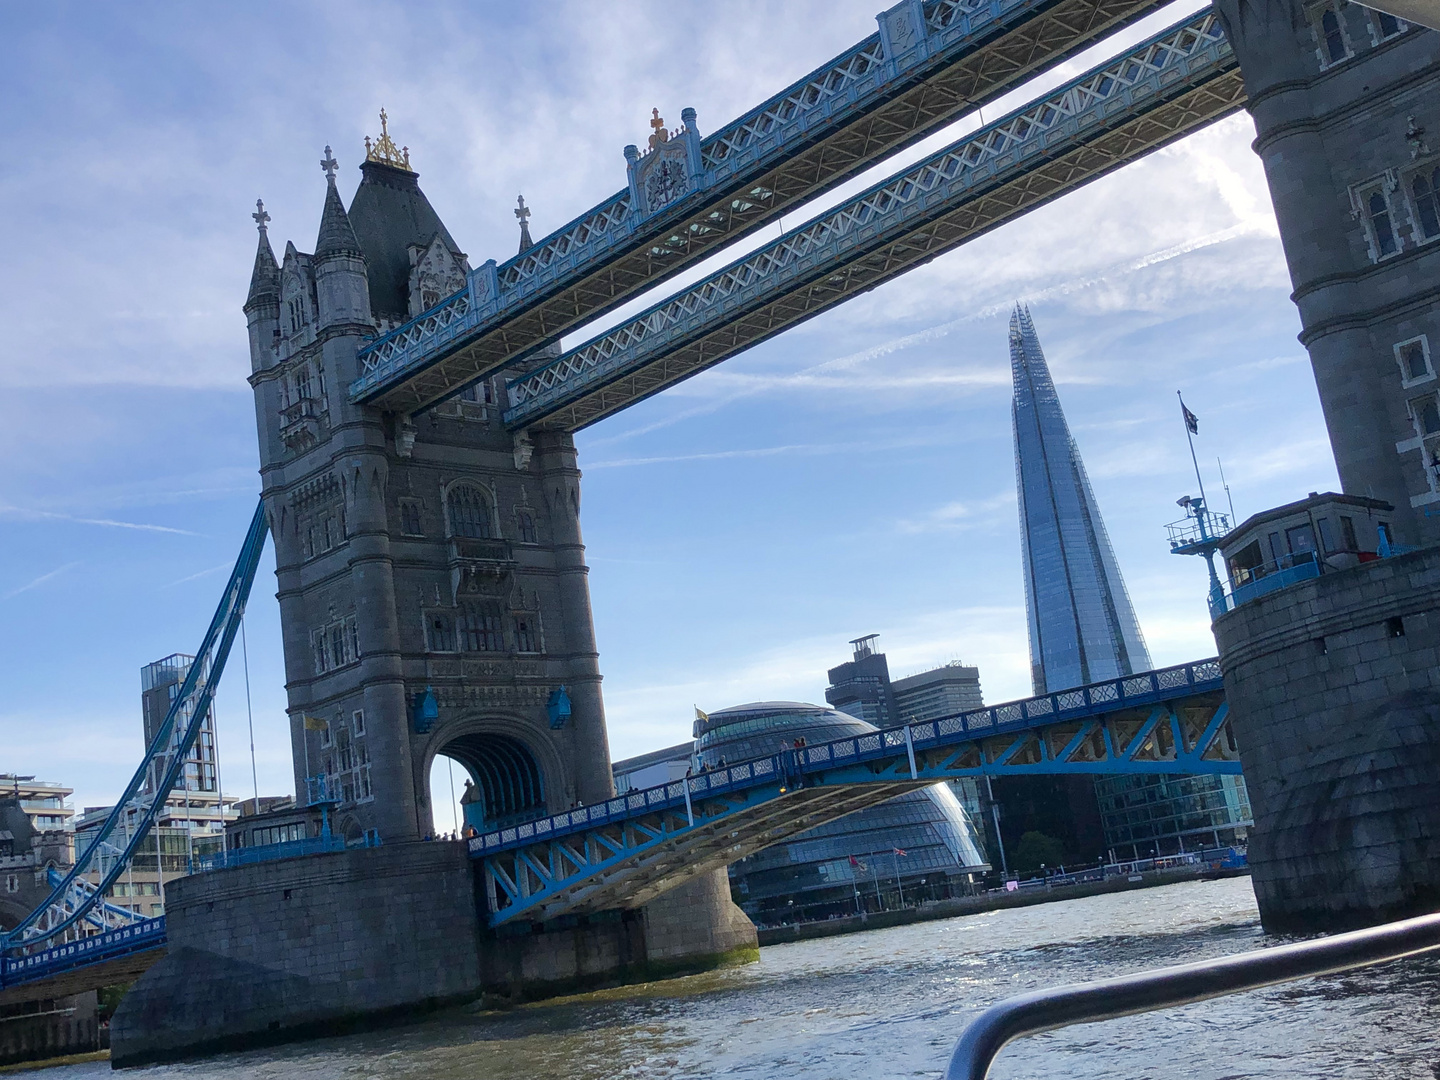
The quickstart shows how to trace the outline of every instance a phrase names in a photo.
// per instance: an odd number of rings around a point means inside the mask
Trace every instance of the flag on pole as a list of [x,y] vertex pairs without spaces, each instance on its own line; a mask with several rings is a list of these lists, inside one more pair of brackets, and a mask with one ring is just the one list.
[[696,721],[705,722],[709,719],[708,714],[701,710],[696,705],[694,708]]
[[851,866],[857,868],[863,872],[866,868],[864,864],[857,859],[854,855],[849,855],[849,861]]
[[906,857],[907,853],[904,849],[894,848],[893,851],[896,856]]
[[304,726],[306,731],[324,731],[328,729],[328,723],[324,719],[308,716],[304,716]]
[[1198,417],[1185,406],[1182,399],[1182,412],[1185,424],[1190,434],[1198,434]]

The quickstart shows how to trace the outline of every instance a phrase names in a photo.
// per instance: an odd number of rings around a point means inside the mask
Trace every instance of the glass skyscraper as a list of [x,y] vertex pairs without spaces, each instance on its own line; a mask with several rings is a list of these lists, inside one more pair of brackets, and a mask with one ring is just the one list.
[[[1078,449],[1072,438],[1028,309],[1018,304],[1011,317],[1009,339],[1013,384],[1012,416],[1033,687],[1037,695],[1110,679],[1153,667]],[[1250,819],[1249,804],[1241,777],[1159,775],[1099,777],[1093,785],[1108,848],[1119,858],[1169,853],[1185,848],[1243,842]]]
[[1014,390],[1012,413],[1033,686],[1038,695],[1152,669],[1152,665],[1084,467],[1067,423],[1028,310],[1018,304],[1011,317],[1009,340]]

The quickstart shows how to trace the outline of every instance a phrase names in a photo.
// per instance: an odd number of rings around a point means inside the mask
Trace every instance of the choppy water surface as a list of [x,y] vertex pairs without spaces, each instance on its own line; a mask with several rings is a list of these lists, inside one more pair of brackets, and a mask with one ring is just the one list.
[[[1248,878],[1180,885],[766,948],[759,964],[695,977],[586,995],[505,1012],[455,1009],[413,1026],[124,1073],[124,1077],[216,1077],[224,1080],[418,1078],[429,1080],[700,1080],[704,1078],[839,1080],[938,1076],[967,1020],[989,1003],[1017,992],[1258,948],[1264,944]],[[1022,1040],[1003,1052],[992,1075],[999,1080],[1024,1077],[1215,1080],[1261,1077],[1434,1079],[1440,1076],[1440,961],[1421,959]],[[111,1077],[107,1064],[47,1070],[42,1080]]]

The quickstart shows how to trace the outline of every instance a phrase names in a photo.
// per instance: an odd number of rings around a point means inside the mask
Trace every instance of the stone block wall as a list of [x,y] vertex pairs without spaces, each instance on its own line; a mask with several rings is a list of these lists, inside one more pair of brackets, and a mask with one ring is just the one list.
[[204,1048],[249,1044],[257,1038],[284,1038],[341,1025],[361,1015],[429,1007],[475,996],[479,987],[478,926],[471,869],[462,844],[415,843],[276,861],[182,878],[167,887],[168,954],[136,983],[112,1021],[112,1060],[118,1065],[169,1058]]
[[98,1051],[100,1046],[96,991],[90,991],[79,995],[0,1006],[0,1066]]
[[476,871],[460,843],[421,842],[284,860],[186,877],[167,887],[168,954],[140,978],[121,1004],[111,1025],[112,1062],[120,1066],[341,1031],[361,1020],[405,1016],[490,993],[510,1002],[679,974],[758,958],[755,926],[731,900],[724,869],[699,877],[639,909],[560,919],[548,924],[488,928],[477,907]]
[[1440,546],[1323,575],[1242,605],[1215,622],[1229,706],[1254,811],[1250,859],[1262,919],[1267,930],[1300,932],[1346,928],[1440,909]]

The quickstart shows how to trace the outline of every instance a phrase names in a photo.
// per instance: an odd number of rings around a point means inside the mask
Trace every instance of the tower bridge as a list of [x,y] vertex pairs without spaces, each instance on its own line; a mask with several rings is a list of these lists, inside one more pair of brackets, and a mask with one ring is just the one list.
[[[725,862],[867,804],[952,776],[1037,772],[1232,772],[1258,761],[1257,823],[1307,758],[1309,714],[1261,736],[1243,726],[1286,706],[1283,672],[1329,666],[1376,608],[1357,584],[1343,618],[1313,616],[1321,601],[1270,617],[1240,610],[1221,616],[1225,685],[1213,660],[772,756],[617,798],[613,787],[581,529],[575,431],[1245,106],[1253,116],[1344,486],[1393,503],[1396,546],[1440,541],[1423,508],[1440,499],[1440,433],[1423,426],[1440,266],[1429,129],[1440,131],[1440,46],[1434,33],[1333,0],[1225,0],[1170,27],[566,353],[555,345],[565,335],[1160,6],[1134,0],[906,0],[879,15],[879,31],[709,138],[690,109],[672,132],[655,111],[648,151],[626,147],[627,187],[546,238],[506,260],[470,267],[382,122],[347,208],[326,147],[324,203],[313,251],[271,249],[264,205],[246,311],[261,458],[262,502],[196,661],[115,812],[142,820],[124,848],[97,841],[43,905],[3,937],[5,991],[63,978],[66,988],[165,951],[116,1014],[115,1061],[133,1061],[365,1012],[500,992],[536,992],[714,964],[755,949],[754,930],[727,895]],[[315,855],[255,861],[173,883],[163,926],[111,926],[82,937],[173,781],[224,668],[267,533],[275,544],[296,792],[325,791],[335,829]],[[1419,568],[1398,607],[1333,678],[1397,694],[1408,674],[1397,651],[1424,648],[1434,589]],[[428,772],[437,754],[460,761],[486,798],[470,845],[415,843],[432,825]],[[1345,571],[1398,576],[1425,552]],[[1312,706],[1333,732],[1353,719],[1328,699]],[[90,896],[73,885],[91,869],[104,880]]]

